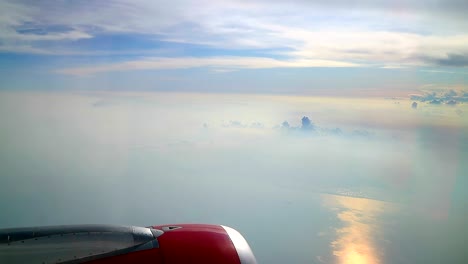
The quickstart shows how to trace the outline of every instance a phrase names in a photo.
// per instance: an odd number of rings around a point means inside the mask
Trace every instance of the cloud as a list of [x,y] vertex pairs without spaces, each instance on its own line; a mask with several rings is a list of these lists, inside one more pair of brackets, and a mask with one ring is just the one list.
[[333,129],[325,128],[321,128],[320,131],[325,134],[328,135],[334,135],[339,136],[343,135],[343,131],[339,128],[331,128]]
[[152,57],[144,59],[110,64],[95,66],[88,66],[62,69],[55,71],[58,73],[72,75],[87,75],[105,72],[110,72],[136,70],[151,70],[174,69],[181,69],[205,67],[215,68],[244,69],[280,68],[318,67],[355,67],[360,65],[353,63],[336,61],[322,60],[312,60],[308,59],[302,60],[283,60],[261,57],[178,57],[174,58],[162,57]]
[[228,128],[247,128],[248,126],[239,121],[235,120],[232,120],[227,123],[223,124],[223,127]]
[[437,91],[427,92],[423,94],[411,94],[409,99],[416,100],[423,102],[427,102],[430,104],[440,104],[444,103],[450,105],[455,105],[460,102],[468,102],[468,94],[462,91],[456,91],[452,89],[447,90],[445,89],[440,89]]
[[447,56],[442,58],[438,58],[428,59],[433,61],[435,65],[445,66],[460,67],[464,67],[468,66],[468,54],[447,54]]
[[287,135],[295,135],[302,136],[306,135],[317,136],[334,136],[352,138],[372,139],[375,135],[374,133],[363,128],[358,128],[347,132],[338,127],[333,128],[323,127],[316,125],[311,121],[309,117],[303,116],[301,119],[301,126],[290,126],[289,121],[285,121],[279,126],[277,126],[273,129],[280,129],[284,131],[291,132]]
[[265,126],[260,122],[253,122],[250,124],[250,128],[263,129]]
[[[275,126],[271,129],[278,131],[278,129],[288,132],[296,132],[301,135],[307,135],[307,134],[319,136],[344,136],[342,135],[353,136],[370,137],[372,133],[364,129],[358,129],[346,134],[339,128],[331,128],[319,127],[312,123],[312,121],[306,116],[301,117],[301,126],[291,126],[288,121],[283,121],[280,126]],[[261,129],[265,129],[267,127],[264,123],[257,121],[251,122],[250,125],[246,122],[236,120],[232,120],[221,125],[225,128]],[[204,128],[208,128],[208,125],[203,124]]]
[[468,72],[453,71],[439,70],[419,70],[422,72],[438,73],[449,74],[460,74],[467,75],[468,73]]
[[[240,121],[234,120],[232,120],[228,122],[223,124],[222,126],[226,128],[237,128],[256,129],[261,129],[265,128],[265,125],[263,123],[256,121],[250,123],[249,125]],[[208,128],[208,126],[203,126],[206,128]]]
[[76,40],[81,39],[92,38],[93,36],[85,32],[76,29],[72,29],[67,31],[61,32],[44,32],[46,33],[34,32],[29,33],[27,32],[19,32],[3,33],[2,37],[15,41],[47,41],[70,40]]
[[[50,12],[45,12],[44,7],[35,3],[29,3],[17,1],[0,1],[0,51],[8,51],[24,53],[45,54],[53,54],[52,48],[41,48],[39,44],[45,41],[53,42],[58,41],[73,41],[81,39],[88,39],[94,37],[91,33],[72,23],[57,23],[49,18]],[[61,14],[66,17],[69,11]]]
[[468,34],[451,36],[430,36],[414,33],[383,31],[369,31],[353,30],[349,31],[337,30],[325,30],[316,32],[298,32],[292,33],[302,39],[304,44],[293,51],[289,52],[289,55],[304,58],[320,58],[335,59],[340,58],[340,60],[377,65],[405,67],[410,66],[429,66],[433,65],[438,66],[463,66],[466,62],[466,56],[455,56],[449,54],[468,54],[468,47],[464,44],[468,42]]
[[351,135],[355,137],[370,138],[372,135],[372,133],[366,130],[360,129],[355,129],[357,130],[352,131]]
[[[251,63],[242,62],[225,64],[208,62],[225,56],[209,57],[202,63],[214,67],[213,71],[229,71],[239,68],[310,67],[335,67],[363,65],[370,66],[405,67],[434,65],[439,66],[466,66],[468,50],[466,44],[468,40],[467,23],[462,18],[467,6],[466,1],[391,1],[370,1],[366,0],[350,1],[339,0],[327,1],[253,1],[230,0],[220,2],[177,0],[168,5],[162,1],[150,1],[138,0],[132,1],[115,0],[106,2],[8,1],[0,1],[0,51],[53,54],[58,47],[63,55],[77,53],[72,47],[66,46],[69,42],[107,34],[139,34],[159,41],[195,45],[222,50],[243,50],[260,49],[267,50],[268,61]],[[131,60],[115,65],[85,66],[61,71],[76,75],[119,70],[174,68],[200,67],[174,62],[180,66],[165,65],[159,61],[155,62],[147,56],[139,61]],[[49,47],[42,42],[62,43]],[[54,27],[66,29],[58,32],[54,31]],[[22,32],[28,26],[32,31]],[[30,33],[40,30],[41,34]],[[360,12],[349,12],[354,9]],[[188,58],[180,57],[182,61]],[[270,62],[273,66],[267,67]]]
[[[268,43],[276,43],[290,49],[290,51],[275,51],[283,58],[275,58],[274,54],[263,57],[231,56],[203,57],[147,57],[142,59],[97,66],[86,66],[63,69],[56,72],[74,75],[83,75],[114,71],[166,69],[182,69],[200,67],[211,67],[214,72],[227,72],[239,69],[278,68],[334,67],[378,66],[382,64],[385,68],[424,66],[448,66],[463,67],[468,65],[468,56],[458,54],[468,54],[468,35],[446,36],[427,36],[411,33],[376,31],[356,31],[328,30],[311,31],[281,26],[262,25],[258,27],[264,27],[271,30],[277,38]],[[213,42],[208,44],[218,48],[230,44]],[[244,46],[235,44],[239,48],[248,48]],[[268,48],[268,45],[264,46],[258,44],[263,48]]]
[[312,124],[312,123],[308,117],[304,116],[301,120],[301,125],[302,123],[301,129],[304,130],[313,130],[314,128],[314,124]]

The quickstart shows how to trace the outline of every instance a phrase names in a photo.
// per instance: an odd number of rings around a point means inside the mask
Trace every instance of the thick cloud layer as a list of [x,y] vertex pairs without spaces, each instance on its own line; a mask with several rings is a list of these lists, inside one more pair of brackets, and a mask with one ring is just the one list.
[[[223,224],[235,227],[244,234],[262,263],[309,263],[313,262],[342,263],[350,256],[363,261],[378,262],[439,263],[443,261],[458,263],[463,259],[463,240],[466,236],[467,166],[463,163],[467,155],[467,121],[454,113],[454,108],[422,104],[415,112],[409,106],[411,101],[397,105],[392,100],[271,97],[267,96],[174,94],[168,93],[106,93],[84,94],[60,93],[2,93],[0,100],[0,120],[3,128],[0,134],[0,208],[3,212],[0,227],[85,223],[104,223],[146,225],[165,223],[198,222]],[[312,136],[329,127],[330,134],[334,127],[342,128],[344,134],[371,129],[380,135],[370,140],[361,136]],[[303,131],[299,128],[316,123],[316,131]],[[292,123],[283,123],[283,129],[268,129],[285,121]]]

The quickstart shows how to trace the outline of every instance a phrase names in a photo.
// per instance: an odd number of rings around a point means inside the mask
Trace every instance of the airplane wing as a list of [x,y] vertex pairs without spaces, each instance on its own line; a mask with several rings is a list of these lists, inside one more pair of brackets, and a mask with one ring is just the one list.
[[36,263],[40,264],[57,263],[94,263],[98,264],[115,263],[142,263],[163,264],[198,263],[256,264],[256,260],[247,242],[239,232],[229,227],[218,225],[190,224],[181,224],[179,225],[165,225],[145,227],[105,225],[77,225],[0,229],[0,263]]

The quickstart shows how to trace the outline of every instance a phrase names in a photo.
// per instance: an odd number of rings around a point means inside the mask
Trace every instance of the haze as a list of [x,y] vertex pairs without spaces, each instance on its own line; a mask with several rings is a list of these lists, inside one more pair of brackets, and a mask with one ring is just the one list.
[[0,1],[0,228],[27,226],[96,223],[146,226],[170,223],[212,223],[234,227],[246,237],[260,263],[464,263],[468,258],[465,247],[468,230],[468,86],[468,31],[464,17],[468,7],[465,1],[279,1],[144,1]]

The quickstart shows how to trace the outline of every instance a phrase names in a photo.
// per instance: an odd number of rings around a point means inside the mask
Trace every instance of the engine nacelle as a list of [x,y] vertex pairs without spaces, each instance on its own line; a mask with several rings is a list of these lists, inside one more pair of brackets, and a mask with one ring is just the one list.
[[26,228],[0,229],[0,263],[75,263],[116,264],[120,263],[163,264],[201,263],[246,264],[256,264],[256,260],[247,242],[241,234],[232,228],[219,225],[189,224],[181,224],[179,225],[166,225],[146,227],[98,225],[55,226]]
[[247,242],[239,232],[232,228],[224,226],[214,225],[193,225],[154,226],[155,229],[164,231],[164,234],[158,237],[159,244],[162,257],[165,264],[174,263],[218,263],[233,264],[237,263],[246,264],[255,264],[256,260]]

